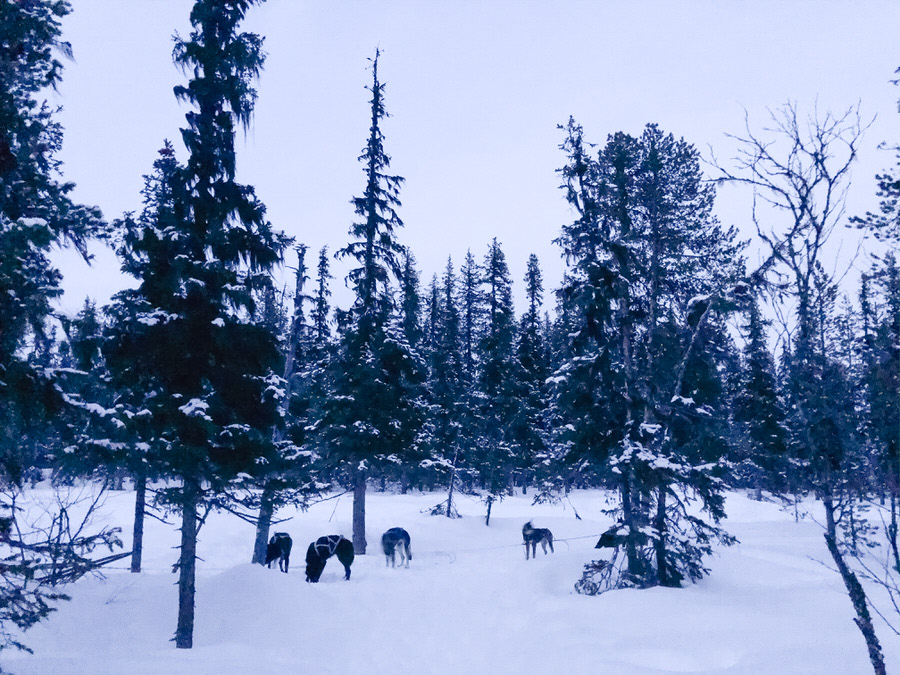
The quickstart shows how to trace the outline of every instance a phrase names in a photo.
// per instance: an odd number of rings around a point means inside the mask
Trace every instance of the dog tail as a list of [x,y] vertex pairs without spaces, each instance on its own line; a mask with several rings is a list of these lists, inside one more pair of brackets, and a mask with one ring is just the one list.
[[548,531],[547,537],[549,546],[552,553],[556,553],[555,552],[553,545],[553,537],[552,533]]

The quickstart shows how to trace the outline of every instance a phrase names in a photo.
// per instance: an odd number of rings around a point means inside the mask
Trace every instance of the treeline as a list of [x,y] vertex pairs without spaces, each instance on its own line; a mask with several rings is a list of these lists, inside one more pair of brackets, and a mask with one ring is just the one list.
[[[185,161],[167,140],[145,178],[141,209],[106,224],[98,209],[75,205],[57,169],[62,130],[37,97],[60,79],[60,18],[70,11],[67,2],[3,3],[0,110],[0,471],[8,579],[0,620],[24,627],[48,613],[54,592],[32,582],[48,550],[19,529],[17,501],[23,489],[49,472],[57,485],[88,476],[112,485],[128,478],[137,493],[131,570],[140,571],[142,522],[147,508],[162,507],[181,515],[177,647],[191,647],[197,530],[209,508],[227,509],[257,525],[252,560],[262,562],[271,525],[282,505],[303,505],[329,490],[354,492],[353,547],[365,554],[365,497],[367,489],[428,490],[441,494],[434,513],[452,517],[457,492],[482,496],[489,525],[492,504],[518,489],[550,502],[574,487],[605,487],[618,497],[610,506],[609,561],[587,567],[578,588],[587,594],[618,587],[676,586],[705,576],[704,560],[716,545],[734,541],[722,527],[725,489],[738,487],[788,498],[813,491],[826,507],[828,543],[837,564],[878,538],[900,570],[897,551],[900,274],[893,252],[873,261],[853,299],[841,294],[835,274],[826,270],[821,252],[836,228],[847,226],[842,201],[861,131],[856,112],[801,121],[790,104],[773,114],[773,139],[746,132],[739,161],[704,177],[696,148],[650,123],[638,137],[618,132],[593,145],[574,119],[561,128],[561,188],[575,216],[554,240],[568,267],[559,289],[545,289],[538,256],[528,258],[525,279],[513,281],[499,240],[423,281],[412,251],[402,245],[401,177],[392,174],[381,125],[387,113],[377,51],[372,63],[370,131],[359,159],[363,173],[346,244],[333,254],[350,262],[351,307],[331,306],[331,250],[309,251],[274,228],[253,188],[235,181],[234,133],[252,119],[255,79],[263,67],[262,37],[238,29],[252,2],[195,1],[189,38],[176,37],[174,58],[189,80],[174,93],[190,107],[182,133]],[[89,238],[107,240],[136,284],[103,308],[88,300],[76,318],[57,317],[51,309],[63,281],[46,259],[51,246],[71,243],[83,252]],[[716,181],[749,185],[785,225],[775,232],[757,223],[765,260],[748,269],[736,231],[713,216]],[[879,210],[848,222],[897,247],[900,174],[897,166],[880,178]],[[106,529],[91,539],[70,537],[68,570],[89,570],[84,551],[119,538]],[[866,512],[872,498],[886,505],[887,522],[879,531]],[[273,269],[283,262],[296,268],[290,289],[278,288]],[[527,306],[515,312],[512,288],[523,282]]]

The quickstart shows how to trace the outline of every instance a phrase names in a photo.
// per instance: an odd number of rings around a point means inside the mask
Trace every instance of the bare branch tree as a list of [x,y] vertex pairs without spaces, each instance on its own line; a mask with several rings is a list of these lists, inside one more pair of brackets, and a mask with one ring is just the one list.
[[[103,501],[104,490],[93,491],[89,486],[83,490],[55,488],[49,503],[33,500],[37,493],[26,493],[23,488],[11,483],[4,483],[0,488],[0,511],[7,512],[0,517],[0,650],[11,646],[29,651],[10,627],[14,626],[19,631],[25,631],[53,611],[55,602],[69,598],[58,588],[118,559],[130,555],[130,551],[99,558],[90,557],[97,548],[106,548],[111,552],[122,545],[118,528],[104,527],[98,532],[90,532],[92,521]],[[26,500],[29,506],[27,510],[20,505]]]
[[[834,287],[837,272],[827,272],[823,264],[824,249],[836,227],[844,220],[850,169],[857,155],[862,135],[869,125],[861,122],[858,104],[837,117],[829,112],[801,118],[795,103],[789,103],[769,113],[771,124],[756,135],[745,113],[745,137],[729,136],[739,144],[733,168],[726,168],[713,157],[712,164],[719,174],[715,182],[745,185],[753,190],[753,220],[758,236],[768,249],[768,257],[751,277],[751,283],[769,291],[777,307],[786,300],[795,303],[796,335],[788,349],[796,417],[796,433],[809,458],[809,476],[824,507],[826,519],[825,543],[844,583],[856,614],[855,621],[865,640],[875,674],[885,673],[883,653],[870,616],[865,590],[846,561],[837,526],[840,515],[841,475],[844,471],[841,442],[823,441],[820,429],[828,411],[822,409],[822,401],[829,397],[822,382],[829,360],[821,318],[830,295],[822,290]],[[790,327],[785,314],[780,315],[787,336]],[[769,225],[770,220],[783,219],[787,222]]]
[[[798,312],[803,312],[802,303],[809,301],[809,292],[817,263],[821,262],[823,248],[838,224],[844,219],[850,169],[857,156],[862,136],[873,120],[863,124],[858,104],[840,115],[815,112],[804,120],[799,116],[797,105],[790,102],[778,109],[769,110],[770,122],[759,135],[752,130],[749,115],[745,112],[745,136],[727,135],[739,145],[731,167],[726,167],[712,154],[711,164],[719,174],[715,183],[731,183],[750,187],[753,193],[752,219],[758,236],[768,249],[768,255],[753,275],[753,281],[769,290],[785,290],[781,267],[793,276],[792,291],[800,294]],[[779,215],[786,215],[786,224],[768,224]]]

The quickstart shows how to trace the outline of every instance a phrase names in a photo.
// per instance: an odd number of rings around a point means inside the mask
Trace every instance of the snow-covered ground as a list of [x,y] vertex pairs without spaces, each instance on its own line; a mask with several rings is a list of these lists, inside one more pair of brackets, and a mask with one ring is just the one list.
[[[508,498],[494,505],[490,528],[484,525],[484,503],[462,496],[458,504],[462,519],[451,520],[422,513],[444,498],[442,494],[368,494],[367,506],[369,555],[357,557],[348,583],[338,562],[330,559],[319,584],[304,583],[304,552],[309,542],[322,534],[350,534],[351,496],[316,504],[306,513],[279,513],[292,518],[273,529],[290,532],[295,542],[289,575],[249,564],[253,527],[229,514],[212,514],[200,534],[194,649],[177,651],[170,641],[176,624],[177,587],[170,567],[177,555],[177,523],[146,522],[144,573],[134,576],[123,566],[106,570],[104,578],[86,577],[67,589],[73,598],[23,637],[35,655],[7,650],[2,655],[2,668],[18,675],[273,674],[430,674],[629,673],[868,674],[872,669],[839,576],[822,563],[828,560],[820,526],[810,516],[795,522],[794,513],[735,494],[729,495],[727,529],[742,541],[710,560],[711,575],[698,584],[679,589],[623,590],[589,598],[572,590],[584,564],[599,556],[593,545],[608,523],[602,491],[574,492],[568,504],[532,506],[530,495]],[[389,569],[380,551],[380,534],[391,526],[404,526],[412,535],[413,560],[409,569]],[[528,519],[554,532],[557,552],[526,562],[521,541],[521,525]],[[103,507],[104,517],[130,531],[133,494],[111,493]],[[900,642],[877,620],[889,671],[900,668]]]

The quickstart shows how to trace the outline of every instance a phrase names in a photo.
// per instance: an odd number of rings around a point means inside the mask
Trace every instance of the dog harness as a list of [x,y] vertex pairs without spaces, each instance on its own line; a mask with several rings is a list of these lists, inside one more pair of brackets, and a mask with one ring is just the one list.
[[345,538],[341,535],[330,535],[318,538],[315,543],[315,550],[318,556],[323,560],[324,560],[334,555],[336,549],[341,540]]

